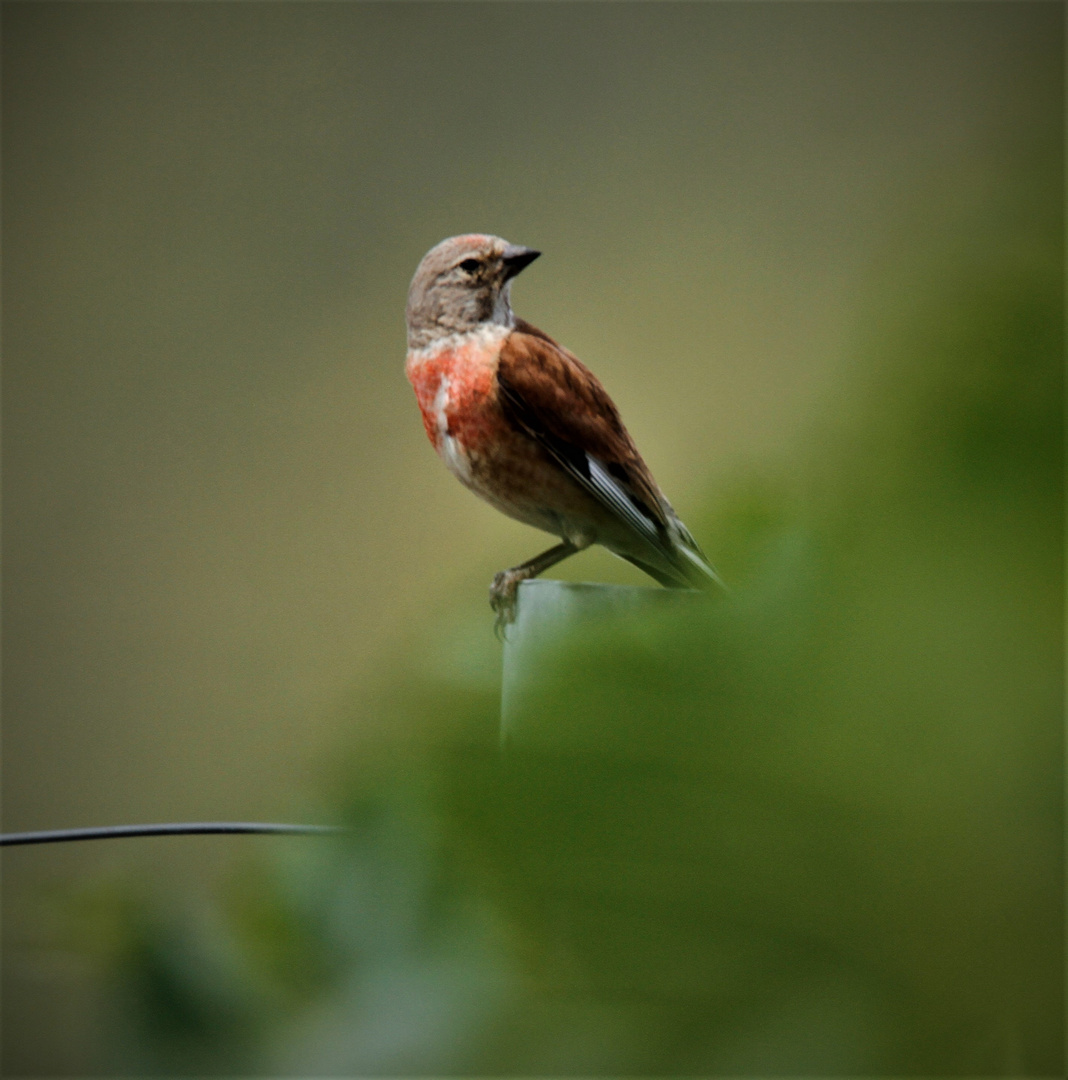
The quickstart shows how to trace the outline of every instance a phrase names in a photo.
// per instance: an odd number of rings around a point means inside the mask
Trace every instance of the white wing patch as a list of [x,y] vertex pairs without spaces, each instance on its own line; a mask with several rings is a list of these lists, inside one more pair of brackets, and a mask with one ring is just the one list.
[[640,534],[646,537],[659,547],[660,537],[655,523],[638,509],[615,479],[606,470],[597,459],[586,455],[589,471],[589,485],[593,492],[603,503]]

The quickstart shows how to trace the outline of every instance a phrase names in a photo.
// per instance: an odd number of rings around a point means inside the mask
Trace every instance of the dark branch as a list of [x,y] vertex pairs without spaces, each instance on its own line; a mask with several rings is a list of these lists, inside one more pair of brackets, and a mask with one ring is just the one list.
[[18,833],[0,834],[0,846],[9,846],[83,840],[180,835],[231,834],[278,834],[323,835],[335,834],[344,830],[333,826],[270,823],[226,822],[188,822],[70,829]]

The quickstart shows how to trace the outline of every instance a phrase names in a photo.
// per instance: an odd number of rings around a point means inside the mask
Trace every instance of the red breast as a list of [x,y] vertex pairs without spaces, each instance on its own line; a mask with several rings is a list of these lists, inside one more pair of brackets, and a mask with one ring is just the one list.
[[478,331],[469,334],[446,339],[435,347],[409,352],[405,371],[415,391],[427,434],[438,453],[443,453],[446,436],[457,443],[465,450],[502,437],[507,426],[497,400],[496,376],[499,353],[508,332],[489,333]]

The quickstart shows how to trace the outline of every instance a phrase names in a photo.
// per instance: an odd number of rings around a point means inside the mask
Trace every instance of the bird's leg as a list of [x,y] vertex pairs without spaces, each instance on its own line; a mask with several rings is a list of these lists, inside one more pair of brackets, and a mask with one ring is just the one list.
[[496,573],[490,589],[490,604],[497,616],[495,627],[498,634],[515,619],[516,597],[518,587],[521,582],[536,577],[553,566],[581,550],[580,546],[566,540],[516,567]]

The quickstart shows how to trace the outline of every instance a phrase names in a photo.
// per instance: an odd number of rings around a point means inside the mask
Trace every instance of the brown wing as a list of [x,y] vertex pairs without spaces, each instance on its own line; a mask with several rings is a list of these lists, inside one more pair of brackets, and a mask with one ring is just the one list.
[[621,420],[618,410],[599,381],[575,356],[532,325],[518,319],[516,328],[506,341],[500,355],[497,375],[502,407],[510,421],[545,447],[572,475],[606,505],[654,542],[664,542],[667,523],[658,488]]

